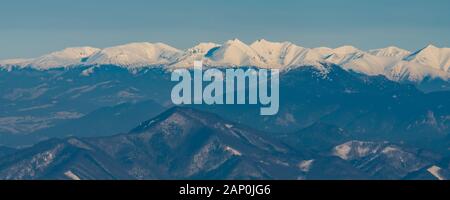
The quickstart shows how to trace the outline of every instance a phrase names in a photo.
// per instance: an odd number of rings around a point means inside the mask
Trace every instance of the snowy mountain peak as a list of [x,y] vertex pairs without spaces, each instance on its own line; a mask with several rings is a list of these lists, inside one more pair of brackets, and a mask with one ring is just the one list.
[[0,62],[0,66],[18,65],[20,65],[22,63],[30,62],[31,59],[26,59],[18,58],[16,59],[11,59],[1,60]]
[[286,46],[293,45],[292,43],[288,42],[272,42],[264,39],[260,39],[252,43],[250,46],[251,47],[256,50],[260,50],[258,49],[262,48],[268,49],[273,48],[280,48],[282,46]]
[[378,49],[368,51],[368,53],[375,56],[390,57],[404,57],[410,54],[411,54],[411,52],[394,46],[389,46],[389,47]]
[[[7,61],[6,64],[12,65],[16,65],[22,67],[33,67],[41,69],[48,69],[62,67],[66,67],[74,65],[77,65],[81,64],[83,59],[87,58],[92,55],[101,50],[96,48],[90,47],[73,47],[71,48],[67,48],[60,51],[53,52],[49,54],[37,58],[31,59],[16,59]],[[5,62],[0,62],[3,63]]]
[[234,39],[226,41],[225,44],[226,45],[246,45],[245,43],[240,40],[236,38],[234,38]]
[[263,58],[264,62],[273,68],[281,68],[282,66],[286,66],[292,61],[293,57],[297,55],[291,50],[298,50],[303,48],[296,46],[291,43],[287,42],[279,43],[281,42],[272,42],[263,39],[256,41],[249,46],[253,49]]
[[362,51],[356,48],[357,47],[349,46],[343,46],[336,48],[332,51],[336,54],[340,55],[344,55],[360,52]]
[[439,48],[432,44],[428,44],[424,49],[436,49],[434,50],[438,49],[439,49]]
[[170,63],[174,60],[176,56],[182,53],[182,51],[168,45],[161,43],[152,43],[145,42],[141,43],[132,43],[103,49],[89,58],[86,63],[90,65],[106,65],[110,64],[120,66],[135,67],[146,66],[161,65]]
[[186,50],[181,56],[176,59],[175,63],[171,65],[171,67],[176,68],[185,68],[194,66],[194,61],[199,60],[205,60],[203,59],[209,55],[207,55],[212,49],[220,47],[220,45],[213,43],[201,43],[199,44]]
[[209,58],[209,62],[207,62],[207,65],[214,66],[256,66],[265,67],[267,66],[262,57],[252,48],[246,44],[237,39],[233,39],[228,41],[223,45],[219,47],[213,51],[208,53],[207,57]]
[[197,54],[199,53],[204,55],[210,50],[216,47],[218,47],[221,45],[214,43],[201,43],[193,47],[188,49],[186,52],[186,53],[193,54]]
[[449,72],[450,64],[450,48],[439,48],[433,45],[429,45],[424,48],[410,55],[403,60],[410,62],[430,68],[441,70],[448,73]]
[[95,48],[91,47],[72,47],[70,48],[66,48],[60,51],[53,52],[47,55],[47,57],[52,56],[58,57],[77,58],[81,58],[89,56],[99,51],[100,49]]
[[50,68],[55,67],[74,65],[78,64],[83,61],[82,60],[82,59],[87,58],[92,55],[100,51],[101,50],[96,48],[90,47],[77,47],[73,48],[67,48],[61,51],[55,52],[39,58],[33,61],[32,65]]
[[407,60],[414,60],[416,58],[423,57],[434,56],[435,58],[436,54],[440,54],[440,51],[441,49],[431,44],[430,44],[425,47],[413,53],[406,58],[404,59]]
[[310,65],[316,66],[320,65],[320,62],[323,62],[322,56],[319,51],[298,46],[292,43],[288,42],[272,42],[262,39],[251,44],[250,47],[256,51],[267,65],[269,69],[270,68],[280,68]]
[[260,39],[258,40],[257,40],[250,45],[252,47],[269,46],[285,45],[289,45],[293,43],[287,42],[275,42],[269,41],[265,39]]
[[259,39],[256,41],[254,42],[260,42],[264,43],[268,42],[266,39],[262,38],[260,39]]
[[352,46],[341,46],[343,47],[339,47],[332,50],[330,55],[326,57],[325,58],[326,61],[330,63],[338,64],[339,65],[343,65],[361,57],[366,53]]

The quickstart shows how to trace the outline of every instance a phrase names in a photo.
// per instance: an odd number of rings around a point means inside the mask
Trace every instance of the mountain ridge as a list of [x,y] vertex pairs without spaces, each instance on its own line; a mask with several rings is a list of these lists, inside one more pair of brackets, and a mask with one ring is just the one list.
[[228,40],[223,45],[212,43],[202,43],[186,50],[180,50],[162,43],[151,43],[145,42],[133,43],[100,49],[89,47],[68,48],[61,51],[57,51],[37,58],[27,59],[12,59],[0,61],[0,68],[10,70],[15,67],[23,68],[29,67],[41,70],[79,66],[90,66],[113,65],[131,69],[159,66],[169,69],[193,67],[193,60],[203,60],[205,66],[214,67],[249,67],[272,68],[284,70],[294,67],[309,66],[320,66],[324,63],[335,64],[345,69],[368,75],[383,75],[390,80],[420,82],[427,78],[437,78],[447,81],[450,77],[450,48],[440,48],[430,45],[417,51],[412,52],[393,46],[379,49],[364,51],[352,46],[342,46],[334,49],[325,47],[313,48],[305,48],[289,42],[272,42],[262,39],[256,41],[248,45],[238,39]]
[[290,156],[288,147],[244,127],[222,119],[215,115],[187,108],[174,107],[165,112],[152,120],[143,123],[130,132],[111,136],[88,138],[80,138],[72,137],[61,139],[51,139],[21,150],[12,156],[0,158],[0,179],[99,179],[103,180],[116,179],[255,179],[295,178],[302,172],[295,167],[298,158]]
[[[111,180],[118,179],[129,180],[133,179],[144,180],[176,180],[180,179],[195,180],[212,180],[281,179],[285,180],[306,179],[318,180],[365,179],[387,179],[391,180],[408,179],[448,179],[448,166],[440,164],[447,160],[426,150],[414,149],[394,143],[350,140],[346,137],[345,130],[332,126],[321,124],[286,137],[274,137],[236,123],[225,120],[215,114],[184,107],[173,107],[155,118],[142,123],[131,132],[108,136],[83,138],[73,137],[49,139],[27,148],[17,149],[5,156],[0,156],[0,179],[13,180]],[[327,129],[335,136],[331,140],[324,136],[328,136]],[[293,143],[286,143],[282,141],[293,141]]]

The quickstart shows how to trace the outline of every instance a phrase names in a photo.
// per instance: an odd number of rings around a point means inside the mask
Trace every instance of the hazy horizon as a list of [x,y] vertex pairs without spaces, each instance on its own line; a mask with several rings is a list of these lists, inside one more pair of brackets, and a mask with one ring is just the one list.
[[55,0],[29,1],[21,0],[15,1],[5,0],[0,9],[0,59],[29,58],[70,47],[79,46],[90,46],[102,48],[133,42],[161,42],[183,50],[202,42],[211,42],[222,43],[229,39],[238,38],[247,44],[262,38],[276,42],[289,41],[304,47],[320,47],[324,46],[333,48],[345,45],[351,45],[364,50],[382,48],[388,46],[396,46],[412,51],[417,50],[429,44],[441,47],[450,47],[450,15],[446,10],[450,6],[450,2],[413,0],[408,2],[394,2],[385,0],[366,2],[350,0],[333,1],[327,0],[313,1],[309,0],[301,1],[286,0],[261,3],[257,1],[209,1],[203,0],[187,1],[153,1],[135,0],[126,2],[118,1],[67,1]]

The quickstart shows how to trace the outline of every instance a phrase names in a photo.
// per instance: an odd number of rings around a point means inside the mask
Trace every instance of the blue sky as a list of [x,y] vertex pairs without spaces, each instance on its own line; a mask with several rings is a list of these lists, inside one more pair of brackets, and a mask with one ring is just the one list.
[[85,46],[106,47],[135,41],[162,42],[180,48],[187,48],[203,41],[223,42],[229,39],[238,38],[248,43],[261,38],[276,41],[290,41],[306,47],[330,46],[335,47],[346,44],[353,45],[362,49],[378,48],[390,45],[395,45],[411,50],[416,50],[430,43],[440,46],[450,46],[450,1],[432,0],[415,0],[403,1],[381,0],[373,1],[351,0],[281,0],[273,1],[251,0],[142,0],[94,0],[2,0],[0,4],[0,59],[23,57],[33,57],[70,46]]

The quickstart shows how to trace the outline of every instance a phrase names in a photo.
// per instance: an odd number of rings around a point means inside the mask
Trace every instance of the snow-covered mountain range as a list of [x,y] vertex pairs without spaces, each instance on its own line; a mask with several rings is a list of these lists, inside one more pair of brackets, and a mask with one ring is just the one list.
[[345,69],[368,75],[383,75],[394,81],[410,81],[419,82],[426,78],[439,78],[446,81],[450,78],[450,48],[440,48],[430,45],[413,53],[397,47],[389,47],[375,50],[363,51],[351,46],[345,46],[333,49],[324,47],[316,48],[305,48],[289,42],[272,42],[262,39],[248,45],[235,38],[222,44],[208,43],[202,43],[192,48],[185,50],[180,50],[162,43],[133,43],[102,49],[90,47],[83,47],[69,48],[36,58],[28,59],[12,59],[0,61],[0,66],[5,69],[29,67],[42,70],[65,67],[86,66],[115,65],[133,69],[152,66],[163,66],[169,68],[185,68],[193,66],[194,60],[203,60],[206,66],[215,67],[234,67],[249,66],[267,68],[287,69],[304,66],[320,66],[324,63],[331,63],[341,66]]

